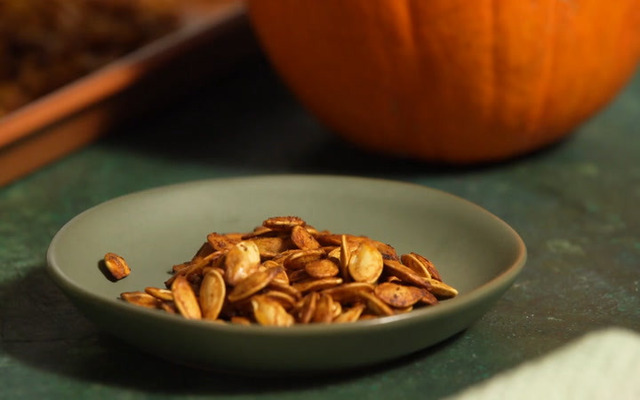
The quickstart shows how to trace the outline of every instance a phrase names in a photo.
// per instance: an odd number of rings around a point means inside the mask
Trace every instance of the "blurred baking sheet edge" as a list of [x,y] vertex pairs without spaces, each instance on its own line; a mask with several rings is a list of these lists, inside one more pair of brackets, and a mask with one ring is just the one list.
[[240,58],[257,51],[244,10],[244,4],[239,0],[219,0],[213,2],[209,1],[207,6],[186,10],[187,22],[177,31],[157,40],[54,92],[39,99],[0,119],[0,186],[5,185],[95,140],[116,124],[127,118],[163,104],[180,95],[186,95],[202,78],[229,67]]

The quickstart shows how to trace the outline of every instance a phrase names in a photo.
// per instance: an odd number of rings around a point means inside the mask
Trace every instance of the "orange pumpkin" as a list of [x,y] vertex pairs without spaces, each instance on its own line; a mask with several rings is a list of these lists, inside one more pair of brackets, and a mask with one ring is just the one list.
[[640,56],[640,0],[248,0],[249,15],[259,38],[275,67],[298,98],[322,121],[349,140],[367,148],[429,160],[459,163],[501,160],[538,149],[560,139],[610,101],[634,72]]

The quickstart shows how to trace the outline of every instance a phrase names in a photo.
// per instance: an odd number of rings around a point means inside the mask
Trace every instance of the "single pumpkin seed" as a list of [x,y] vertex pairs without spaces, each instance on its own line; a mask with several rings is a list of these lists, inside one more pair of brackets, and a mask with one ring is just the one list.
[[242,241],[231,247],[225,257],[225,280],[229,285],[234,286],[239,282],[258,270],[261,260],[259,250],[255,243],[251,241]]
[[199,291],[199,302],[203,319],[210,320],[214,320],[218,319],[226,296],[226,286],[222,274],[216,269],[212,269],[203,276]]
[[113,278],[113,279],[118,280],[122,279],[128,276],[132,272],[128,264],[123,257],[115,253],[109,252],[104,255],[104,263],[108,271]]
[[429,291],[439,298],[450,298],[454,297],[458,295],[458,291],[451,286],[443,282],[434,279],[430,280],[431,287]]
[[145,287],[145,292],[160,300],[167,301],[173,301],[173,296],[171,290],[167,289],[160,288],[154,287]]
[[176,306],[181,315],[188,319],[201,319],[202,313],[192,286],[188,281],[185,276],[179,275],[173,282],[171,286],[172,295]]
[[314,315],[316,310],[317,303],[319,296],[319,292],[309,292],[302,300],[298,312],[298,318],[299,322],[305,324],[310,322]]
[[297,225],[292,228],[291,235],[291,241],[299,248],[305,250],[310,250],[317,249],[321,246],[308,230],[304,227],[300,225]]
[[263,222],[262,226],[269,228],[273,230],[283,230],[287,231],[291,230],[295,226],[302,226],[306,225],[306,222],[300,218],[295,216],[282,216],[276,217],[269,218]]
[[415,272],[415,271],[399,262],[392,260],[384,260],[384,269],[391,275],[395,276],[401,280],[401,281],[409,283],[429,290],[431,286],[429,279],[425,277]]
[[290,326],[295,322],[293,316],[287,312],[279,302],[266,296],[260,295],[252,296],[251,303],[255,320],[261,325],[270,326],[281,326],[283,327]]
[[124,292],[120,294],[120,297],[127,302],[135,305],[142,306],[148,308],[158,308],[161,303],[159,299],[145,292],[139,291],[132,291],[130,292]]
[[397,308],[403,308],[410,307],[417,303],[424,296],[427,291],[426,289],[407,285],[402,285],[394,283],[385,282],[377,285],[374,291],[375,295],[390,306]]
[[314,278],[323,278],[332,277],[336,276],[340,272],[338,264],[331,259],[326,258],[307,263],[304,268],[304,271],[310,276]]
[[373,283],[377,281],[383,270],[383,257],[376,247],[365,241],[359,244],[359,245],[351,254],[348,263],[348,271],[353,280],[359,282]]

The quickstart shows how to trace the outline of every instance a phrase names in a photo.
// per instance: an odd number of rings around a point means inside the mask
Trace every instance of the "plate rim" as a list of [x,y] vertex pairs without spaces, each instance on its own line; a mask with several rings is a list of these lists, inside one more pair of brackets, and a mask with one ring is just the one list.
[[[92,302],[145,317],[164,319],[168,322],[175,323],[194,329],[212,329],[216,331],[234,333],[240,332],[266,336],[276,335],[282,336],[314,335],[320,333],[340,334],[403,324],[418,319],[430,319],[470,306],[501,288],[506,291],[524,268],[527,260],[527,248],[519,233],[506,222],[496,215],[481,206],[455,194],[419,183],[381,178],[344,175],[320,174],[265,174],[259,175],[201,179],[162,185],[139,190],[117,196],[94,205],[77,214],[61,226],[52,239],[46,253],[46,270],[60,288],[70,297],[81,297]],[[408,186],[434,193],[441,196],[448,196],[475,208],[503,226],[513,237],[518,248],[516,257],[510,265],[490,280],[468,292],[442,302],[436,306],[415,310],[410,313],[400,314],[347,324],[322,324],[296,325],[289,327],[249,326],[239,326],[232,324],[213,324],[208,321],[192,320],[121,302],[87,290],[64,273],[56,259],[56,244],[73,225],[89,214],[102,207],[115,204],[132,198],[152,195],[157,192],[178,190],[182,188],[206,185],[222,185],[234,182],[248,182],[267,179],[289,180],[294,179],[335,179],[347,181],[370,182]]]

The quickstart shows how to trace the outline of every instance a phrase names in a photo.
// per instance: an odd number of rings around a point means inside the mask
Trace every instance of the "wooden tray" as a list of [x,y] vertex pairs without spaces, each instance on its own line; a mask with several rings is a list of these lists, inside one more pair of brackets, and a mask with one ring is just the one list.
[[179,29],[17,110],[0,119],[0,186],[5,185],[91,142],[125,119],[168,102],[194,88],[205,77],[230,66],[241,57],[257,50],[245,13],[244,5],[241,0],[210,0],[202,3],[194,3],[184,7],[183,23]]

